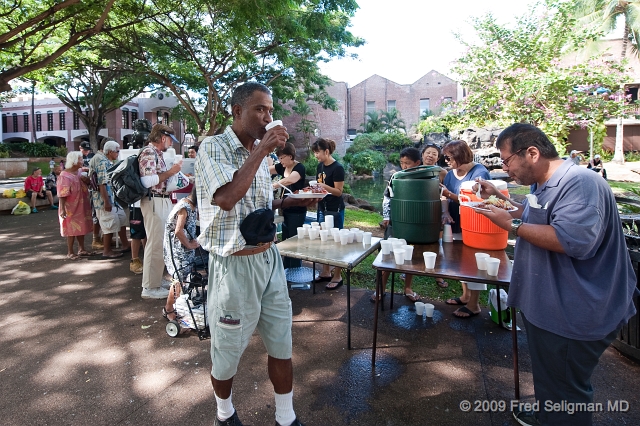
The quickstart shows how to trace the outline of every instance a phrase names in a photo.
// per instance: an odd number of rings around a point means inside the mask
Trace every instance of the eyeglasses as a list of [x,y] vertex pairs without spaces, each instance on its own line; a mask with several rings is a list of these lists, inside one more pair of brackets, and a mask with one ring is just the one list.
[[445,161],[449,161],[453,160],[453,158],[447,155],[443,155],[443,157]]
[[522,151],[528,148],[529,147],[523,147],[505,159],[503,160],[501,160],[501,165],[509,167],[509,164],[508,164],[511,158],[515,156]]

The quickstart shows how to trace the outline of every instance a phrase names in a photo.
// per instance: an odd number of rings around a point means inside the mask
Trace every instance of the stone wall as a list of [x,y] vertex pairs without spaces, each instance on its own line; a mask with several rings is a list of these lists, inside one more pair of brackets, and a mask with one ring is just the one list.
[[28,158],[0,158],[0,171],[4,171],[4,178],[19,176],[27,172],[27,168]]

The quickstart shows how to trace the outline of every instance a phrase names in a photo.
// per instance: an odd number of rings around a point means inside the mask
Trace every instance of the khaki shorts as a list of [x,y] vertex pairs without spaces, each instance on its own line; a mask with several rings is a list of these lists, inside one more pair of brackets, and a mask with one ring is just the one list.
[[128,222],[125,212],[122,208],[117,208],[114,204],[110,213],[103,209],[96,209],[96,215],[103,233],[104,234],[110,234],[117,233],[123,226],[127,226]]
[[264,252],[247,256],[233,256],[223,257],[211,253],[209,261],[208,320],[211,332],[211,342],[212,376],[218,380],[228,380],[235,376],[241,356],[248,345],[253,332],[257,329],[270,356],[277,359],[290,359],[292,352],[292,310],[284,270],[279,252],[275,244]]

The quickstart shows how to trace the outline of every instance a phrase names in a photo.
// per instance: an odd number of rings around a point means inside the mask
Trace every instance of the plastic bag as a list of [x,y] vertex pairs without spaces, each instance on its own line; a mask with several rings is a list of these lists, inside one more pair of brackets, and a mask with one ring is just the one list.
[[31,210],[30,206],[24,202],[20,200],[12,210],[11,214],[18,215],[23,215],[30,214]]
[[188,177],[184,174],[182,172],[178,172],[178,173],[170,177],[167,181],[167,192],[171,192],[183,189],[187,187],[190,183]]
[[14,189],[5,189],[3,192],[3,196],[6,198],[15,198],[16,196],[16,190]]
[[15,192],[15,197],[18,198],[22,198],[26,197],[26,191],[25,193],[24,189],[20,189]]

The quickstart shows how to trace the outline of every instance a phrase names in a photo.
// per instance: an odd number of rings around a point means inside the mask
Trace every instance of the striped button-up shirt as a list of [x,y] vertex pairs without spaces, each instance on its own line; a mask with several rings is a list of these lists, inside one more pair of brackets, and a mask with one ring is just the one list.
[[219,188],[232,181],[234,175],[246,161],[250,153],[241,143],[229,125],[223,134],[206,138],[201,144],[195,162],[195,178],[199,209],[201,233],[198,238],[199,243],[206,250],[222,256],[227,256],[244,248],[246,243],[240,231],[240,224],[249,214],[258,209],[272,207],[273,194],[267,160],[264,158],[247,192],[230,211],[226,211],[217,206],[213,198],[214,194]]

